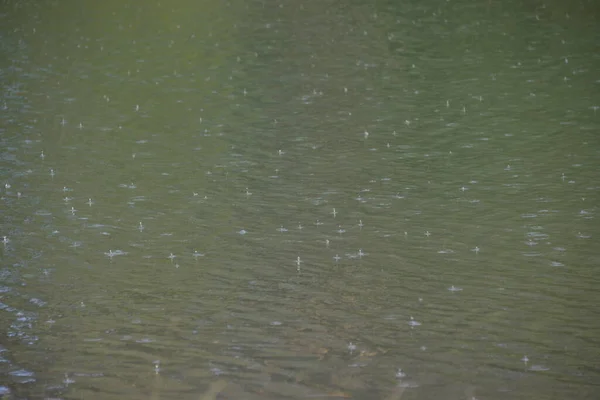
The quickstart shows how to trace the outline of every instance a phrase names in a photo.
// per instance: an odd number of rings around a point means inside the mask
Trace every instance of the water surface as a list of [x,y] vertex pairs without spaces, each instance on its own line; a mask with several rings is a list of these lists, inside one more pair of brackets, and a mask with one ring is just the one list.
[[89,2],[20,2],[3,6],[1,79],[3,90],[0,136],[1,229],[0,258],[0,395],[8,398],[181,399],[304,399],[308,398],[401,399],[588,399],[597,398],[599,350],[597,216],[600,184],[598,10],[592,2],[402,2],[232,2],[205,3]]

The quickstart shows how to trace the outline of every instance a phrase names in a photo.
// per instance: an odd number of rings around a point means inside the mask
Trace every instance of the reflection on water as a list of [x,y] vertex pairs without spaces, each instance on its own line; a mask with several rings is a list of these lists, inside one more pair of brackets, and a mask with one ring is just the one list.
[[159,5],[18,3],[0,17],[5,27],[1,45],[10,60],[2,64],[1,186],[0,297],[0,398],[213,399],[345,398],[398,400],[402,398],[513,399],[595,398],[598,359],[595,266],[600,260],[593,244],[598,232],[598,97],[596,92],[595,22],[583,4],[579,9],[553,4],[531,10],[525,5],[466,2],[395,4],[233,2],[182,6]]

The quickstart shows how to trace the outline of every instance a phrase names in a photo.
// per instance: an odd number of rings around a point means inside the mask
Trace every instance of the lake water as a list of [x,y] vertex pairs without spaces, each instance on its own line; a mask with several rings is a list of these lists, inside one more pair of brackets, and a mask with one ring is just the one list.
[[0,399],[384,399],[597,399],[600,395],[600,333],[599,292],[600,94],[599,11],[596,2],[528,1],[228,1],[195,2],[5,1],[2,7],[0,81],[3,87],[0,119]]

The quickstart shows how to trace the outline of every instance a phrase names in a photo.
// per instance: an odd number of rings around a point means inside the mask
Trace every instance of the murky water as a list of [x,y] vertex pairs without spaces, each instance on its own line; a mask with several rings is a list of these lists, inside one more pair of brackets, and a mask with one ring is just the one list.
[[600,190],[600,57],[598,53],[598,9],[593,3],[464,1],[362,2],[232,2],[106,2],[4,2],[2,28],[0,160],[1,205],[0,282],[0,397],[82,399],[272,399],[343,398],[366,399],[591,399],[599,397],[600,321],[598,313],[598,194]]

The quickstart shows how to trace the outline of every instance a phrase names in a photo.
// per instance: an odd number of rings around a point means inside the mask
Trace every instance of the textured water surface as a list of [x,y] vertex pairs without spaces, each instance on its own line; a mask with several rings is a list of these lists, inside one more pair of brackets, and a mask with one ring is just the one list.
[[597,399],[600,322],[598,315],[598,195],[600,188],[598,9],[592,2],[408,2],[233,2],[184,3],[7,2],[0,17],[2,32],[0,158],[0,398],[121,399],[304,399],[311,398],[398,399]]

